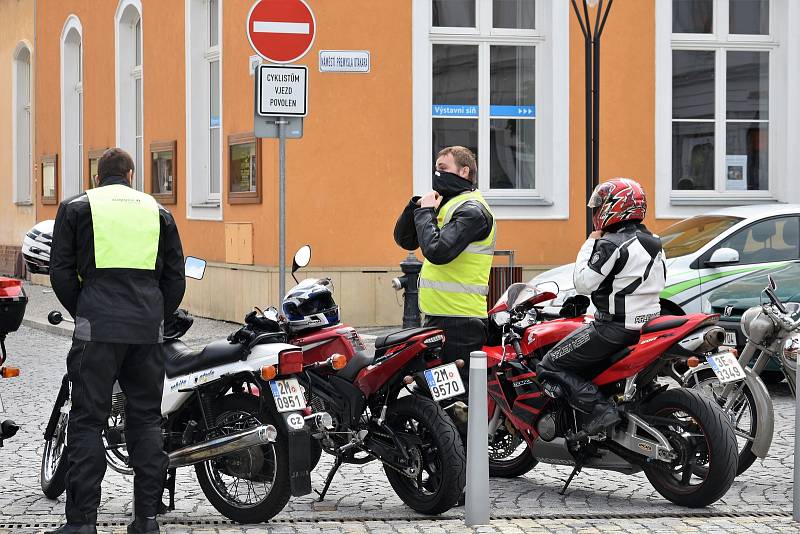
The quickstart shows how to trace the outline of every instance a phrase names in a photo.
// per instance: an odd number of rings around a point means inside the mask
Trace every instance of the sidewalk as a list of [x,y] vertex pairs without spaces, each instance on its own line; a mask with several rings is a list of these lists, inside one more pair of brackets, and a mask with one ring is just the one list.
[[[49,323],[47,319],[48,314],[54,310],[67,314],[50,287],[25,282],[25,291],[29,299],[23,322],[28,327],[54,334],[68,337],[72,337],[73,324],[65,322],[56,326]],[[198,348],[212,341],[224,338],[241,326],[241,324],[198,317],[195,316],[193,326],[182,339],[187,345]],[[382,327],[360,328],[358,330],[364,342],[371,346],[378,335],[400,329],[400,325],[392,327]]]

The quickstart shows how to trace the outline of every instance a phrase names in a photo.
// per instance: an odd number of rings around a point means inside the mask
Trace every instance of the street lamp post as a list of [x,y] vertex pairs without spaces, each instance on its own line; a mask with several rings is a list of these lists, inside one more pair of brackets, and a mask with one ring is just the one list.
[[[586,176],[586,202],[588,202],[594,188],[599,182],[599,96],[600,62],[600,40],[613,0],[608,0],[607,4],[602,0],[582,0],[582,11],[575,0],[570,1],[580,25],[584,37],[585,51],[585,98]],[[592,209],[586,207],[586,230],[587,236],[592,230]],[[594,25],[593,27],[589,13],[589,7],[596,8]]]

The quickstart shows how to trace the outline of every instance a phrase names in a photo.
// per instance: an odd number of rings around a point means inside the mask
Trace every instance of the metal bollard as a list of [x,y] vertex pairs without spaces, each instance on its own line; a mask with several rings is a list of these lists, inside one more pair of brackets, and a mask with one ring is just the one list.
[[[794,456],[795,460],[793,468],[794,479],[793,490],[793,520],[800,523],[800,471],[797,460],[800,456],[800,434],[797,430],[800,423],[800,392],[795,391],[796,406],[795,423],[795,437]],[[798,365],[796,371],[796,384],[800,384],[800,365]]]
[[407,258],[399,264],[404,275],[392,280],[392,285],[394,289],[398,291],[404,288],[404,303],[403,328],[419,327],[421,324],[421,319],[418,301],[418,278],[423,264],[416,257],[413,252],[409,252]]
[[465,524],[470,527],[477,525],[488,525],[490,520],[489,497],[488,431],[487,398],[487,354],[482,351],[473,351],[470,355],[469,380],[469,400],[467,446],[467,477],[465,507]]

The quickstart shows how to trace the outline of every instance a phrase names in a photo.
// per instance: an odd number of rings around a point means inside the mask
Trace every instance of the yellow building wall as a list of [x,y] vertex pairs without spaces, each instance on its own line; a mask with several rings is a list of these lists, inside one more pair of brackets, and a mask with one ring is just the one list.
[[[13,117],[12,86],[15,51],[21,42],[25,42],[31,52],[31,71],[32,83],[35,76],[34,22],[34,0],[5,0],[0,3],[0,247],[20,247],[24,234],[35,222],[35,204],[25,205],[15,204],[13,196],[15,178],[13,174]],[[35,123],[35,114],[32,114],[32,129]]]

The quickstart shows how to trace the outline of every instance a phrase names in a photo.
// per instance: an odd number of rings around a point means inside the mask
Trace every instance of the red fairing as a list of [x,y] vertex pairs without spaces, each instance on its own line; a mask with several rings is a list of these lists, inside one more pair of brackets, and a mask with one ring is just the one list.
[[557,319],[536,324],[531,326],[526,329],[520,344],[524,354],[529,355],[541,348],[551,346],[557,343],[574,331],[588,323],[592,320],[590,316],[580,316],[582,317]]
[[[354,381],[355,385],[363,392],[366,397],[370,397],[395,375],[411,360],[420,356],[422,352],[428,348],[423,342],[434,335],[440,335],[442,331],[435,331],[435,333],[425,332],[408,340],[400,346],[389,351],[381,357],[377,358],[374,363],[361,370]],[[432,367],[429,362],[425,367]]]
[[337,325],[320,329],[303,336],[290,339],[289,343],[302,347],[304,360],[306,365],[327,360],[332,354],[344,354],[349,362],[355,352],[353,343],[363,345],[355,329],[348,326]]
[[[706,314],[691,314],[683,317],[688,320],[683,325],[673,328],[650,333],[642,334],[638,343],[632,347],[631,353],[614,364],[595,378],[592,382],[601,386],[625,379],[645,369],[661,356],[670,347],[697,328],[702,323],[712,317]],[[651,326],[678,318],[673,316],[664,316],[649,322]]]
[[[533,306],[539,303],[554,299],[557,295],[551,292],[544,292],[536,295],[535,297],[524,303],[529,306]],[[494,307],[488,311],[489,315],[503,311],[507,311],[508,309],[507,295],[504,294]]]

